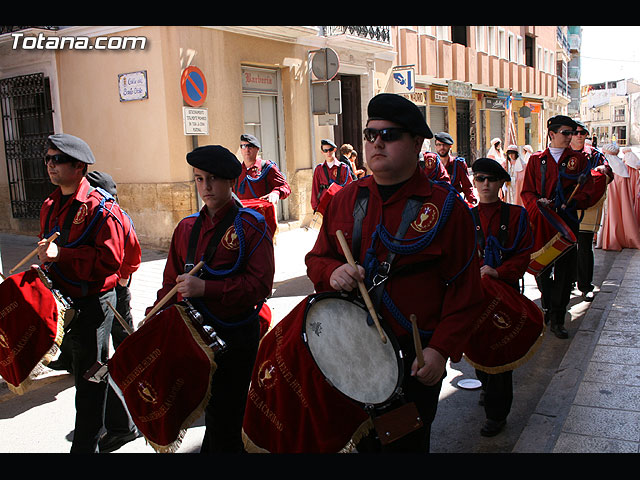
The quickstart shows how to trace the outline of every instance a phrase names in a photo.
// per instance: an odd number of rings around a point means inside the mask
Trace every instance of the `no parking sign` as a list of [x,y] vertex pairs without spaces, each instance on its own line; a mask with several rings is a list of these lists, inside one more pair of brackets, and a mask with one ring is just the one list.
[[184,70],[181,76],[181,90],[184,99],[187,104],[193,107],[199,107],[204,103],[207,93],[207,83],[204,75],[200,69],[194,66],[190,66]]

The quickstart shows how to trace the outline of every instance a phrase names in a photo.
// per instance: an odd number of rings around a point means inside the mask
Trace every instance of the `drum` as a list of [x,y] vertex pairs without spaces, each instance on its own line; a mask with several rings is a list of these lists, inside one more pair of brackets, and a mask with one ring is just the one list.
[[539,275],[543,270],[549,267],[563,255],[575,246],[577,240],[575,234],[560,217],[558,214],[549,208],[536,202],[536,208],[528,209],[531,227],[534,234],[534,242],[533,251],[527,272],[535,276]]
[[277,224],[275,208],[275,205],[268,201],[255,198],[257,199],[249,199],[241,200],[243,207],[252,209],[263,215],[271,232],[272,236],[276,234]]
[[351,450],[360,438],[373,429],[373,423],[364,405],[384,403],[392,397],[401,381],[401,356],[390,334],[386,345],[382,343],[376,327],[367,325],[367,312],[364,306],[353,302],[343,295],[326,293],[306,297],[265,335],[260,344],[246,406],[243,428],[246,449],[251,452],[292,453],[334,453]]
[[9,389],[18,395],[26,392],[33,379],[45,371],[42,366],[48,364],[57,353],[63,337],[65,324],[69,323],[75,314],[71,302],[62,296],[59,291],[52,288],[51,282],[41,268],[33,268],[24,272],[11,275],[0,284],[0,376],[6,380]]
[[376,327],[367,323],[368,312],[365,305],[350,301],[340,296],[327,294],[314,297],[308,304],[304,322],[303,338],[316,364],[331,385],[351,399],[364,405],[383,407],[395,397],[402,382],[403,364],[400,351],[393,337],[384,344]]
[[490,276],[482,276],[482,283],[485,299],[481,315],[474,321],[471,336],[464,350],[464,358],[477,369],[492,374],[499,373],[517,368],[531,358],[541,343],[544,331],[544,315],[538,306],[511,286]]
[[137,330],[124,339],[107,363],[110,380],[121,393],[133,421],[151,446],[158,452],[175,452],[179,447],[187,428],[200,417],[210,399],[211,381],[217,366],[213,357],[222,347],[214,332],[207,332],[191,313],[188,304],[174,304],[149,319]]
[[318,205],[316,208],[316,212],[323,215],[327,208],[331,200],[336,194],[336,193],[342,189],[340,185],[336,183],[332,183],[322,194],[319,201]]
[[596,233],[600,228],[602,224],[602,218],[606,197],[605,193],[595,205],[584,211],[584,215],[580,224],[579,228],[581,232],[589,232]]

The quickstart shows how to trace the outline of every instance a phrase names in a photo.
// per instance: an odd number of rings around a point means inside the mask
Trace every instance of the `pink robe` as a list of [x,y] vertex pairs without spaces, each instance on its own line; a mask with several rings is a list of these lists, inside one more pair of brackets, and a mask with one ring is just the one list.
[[620,251],[624,248],[640,249],[640,220],[635,211],[634,190],[634,184],[631,177],[624,177],[614,174],[614,180],[608,185],[605,215],[601,233],[598,237],[598,247],[607,250]]

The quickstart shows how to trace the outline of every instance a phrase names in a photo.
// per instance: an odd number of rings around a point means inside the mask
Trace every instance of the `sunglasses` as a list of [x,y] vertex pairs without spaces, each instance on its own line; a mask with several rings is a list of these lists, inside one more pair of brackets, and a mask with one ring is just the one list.
[[[241,144],[240,147],[242,149],[247,149],[253,147],[254,147],[254,145],[248,144]],[[257,148],[256,146],[255,148]]]
[[49,154],[45,155],[44,162],[45,166],[48,165],[49,161],[51,161],[54,165],[58,165],[71,162],[73,159],[69,156],[65,154],[63,154],[47,155]]
[[556,132],[565,136],[571,136],[575,134],[575,132],[571,130],[564,130]]
[[405,132],[409,132],[406,128],[391,127],[382,129],[365,128],[363,132],[365,139],[370,142],[375,142],[378,136],[380,136],[381,140],[385,142],[391,142],[399,140]]
[[486,180],[488,180],[490,182],[495,182],[499,181],[499,178],[495,176],[491,176],[475,175],[474,178],[477,182],[482,183]]
[[331,147],[327,149],[322,149],[322,152],[327,153],[331,152],[335,150],[335,148]]
[[588,135],[588,132],[584,130],[580,130],[573,132],[575,136],[576,135],[584,136]]

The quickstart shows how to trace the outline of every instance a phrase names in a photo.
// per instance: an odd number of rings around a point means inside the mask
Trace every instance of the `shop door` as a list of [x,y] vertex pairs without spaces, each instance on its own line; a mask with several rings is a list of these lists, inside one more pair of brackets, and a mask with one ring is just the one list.
[[454,148],[458,155],[462,157],[466,160],[468,166],[470,166],[473,160],[471,157],[471,144],[470,140],[471,136],[470,127],[470,110],[468,101],[460,100],[456,100],[456,115],[457,131],[456,129],[457,141]]

